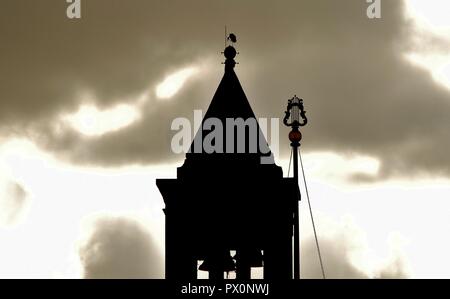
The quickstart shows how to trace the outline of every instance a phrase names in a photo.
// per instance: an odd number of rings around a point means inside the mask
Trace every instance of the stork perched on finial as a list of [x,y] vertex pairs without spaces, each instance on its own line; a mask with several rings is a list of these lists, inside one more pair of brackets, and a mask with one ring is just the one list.
[[230,42],[235,43],[237,42],[237,38],[235,34],[232,33],[231,32],[227,38],[227,40],[232,41]]
[[[223,63],[226,65],[226,69],[233,68],[234,68],[235,64],[239,64],[238,63],[234,61],[234,59],[238,53],[234,47],[234,45],[237,41],[237,39],[236,35],[232,33],[228,34],[227,32],[227,28],[225,25],[225,48],[223,52],[221,53],[225,55],[226,61]],[[230,41],[232,45],[228,45]]]

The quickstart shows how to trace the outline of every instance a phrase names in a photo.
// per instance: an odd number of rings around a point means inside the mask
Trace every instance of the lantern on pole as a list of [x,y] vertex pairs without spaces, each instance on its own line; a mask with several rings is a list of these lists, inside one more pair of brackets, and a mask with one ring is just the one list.
[[300,246],[299,223],[299,211],[300,191],[298,185],[298,150],[302,136],[301,132],[299,131],[299,127],[307,125],[307,120],[303,104],[303,99],[299,99],[296,95],[294,97],[288,100],[288,104],[283,121],[284,125],[292,128],[289,134],[289,138],[293,152],[293,159],[294,177],[296,184],[297,196],[293,218],[294,224],[294,279],[300,279]]

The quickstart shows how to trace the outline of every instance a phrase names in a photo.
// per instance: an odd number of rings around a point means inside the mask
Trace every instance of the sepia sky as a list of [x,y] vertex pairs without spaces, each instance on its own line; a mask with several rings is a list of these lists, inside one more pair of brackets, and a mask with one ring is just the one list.
[[[159,1],[81,0],[81,19],[68,19],[66,15],[67,2],[62,0],[1,0],[0,9],[0,277],[36,278],[163,277],[163,201],[155,185],[155,178],[174,177],[184,158],[171,152],[171,121],[178,117],[192,118],[196,109],[206,110],[223,74],[224,25],[237,35],[238,64],[235,70],[257,117],[283,118],[288,98],[295,94],[304,99],[309,123],[303,130],[302,151],[326,269],[329,277],[412,278],[450,278],[449,250],[450,204],[450,34],[449,4],[443,0],[381,0],[381,19],[368,19],[366,0],[325,0],[241,1],[173,0]],[[301,201],[302,277],[320,277],[306,201]],[[288,130],[280,125],[280,153],[276,160],[287,176],[289,157]]]

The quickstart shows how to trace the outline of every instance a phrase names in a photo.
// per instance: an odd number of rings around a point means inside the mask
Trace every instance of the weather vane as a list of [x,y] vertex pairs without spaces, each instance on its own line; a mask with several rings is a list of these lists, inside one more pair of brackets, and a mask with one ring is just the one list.
[[294,279],[300,279],[300,246],[299,223],[299,211],[300,191],[298,185],[298,150],[302,136],[298,128],[307,124],[306,112],[303,105],[303,100],[298,98],[296,95],[294,97],[288,100],[288,104],[283,121],[284,125],[293,128],[289,134],[289,138],[293,151],[294,177],[297,188],[297,197],[294,214]]

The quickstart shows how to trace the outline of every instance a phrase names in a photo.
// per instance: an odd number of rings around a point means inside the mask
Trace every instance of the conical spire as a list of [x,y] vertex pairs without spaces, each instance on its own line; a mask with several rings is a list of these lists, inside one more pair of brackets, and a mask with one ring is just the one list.
[[[195,161],[199,158],[210,160],[217,160],[230,159],[239,156],[246,160],[259,160],[263,156],[265,157],[272,156],[266,140],[260,128],[254,113],[236,74],[234,70],[236,63],[234,59],[237,53],[236,49],[232,46],[227,46],[223,53],[225,57],[225,71],[222,79],[203,118],[201,126],[197,132],[187,155],[188,160],[195,157]],[[209,134],[214,134],[216,138],[221,138],[221,140],[214,140],[213,151],[205,149],[205,137],[209,143],[212,138]],[[215,125],[220,121],[219,127]],[[220,130],[219,134],[216,130]]]
[[235,64],[234,58],[236,55],[236,51],[233,46],[228,46],[224,52],[226,58],[225,65],[225,72],[207,111],[205,115],[205,119],[212,117],[215,117],[220,119],[233,118],[241,118],[245,120],[249,118],[255,118],[254,114],[243,89],[234,70]]

